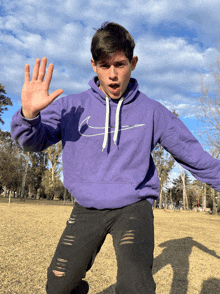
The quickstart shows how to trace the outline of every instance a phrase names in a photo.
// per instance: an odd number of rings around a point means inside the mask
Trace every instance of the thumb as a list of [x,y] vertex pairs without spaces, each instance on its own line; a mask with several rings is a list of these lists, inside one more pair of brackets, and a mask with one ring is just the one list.
[[60,95],[64,92],[63,91],[62,89],[57,89],[59,90],[54,91],[49,97],[51,101],[51,103]]

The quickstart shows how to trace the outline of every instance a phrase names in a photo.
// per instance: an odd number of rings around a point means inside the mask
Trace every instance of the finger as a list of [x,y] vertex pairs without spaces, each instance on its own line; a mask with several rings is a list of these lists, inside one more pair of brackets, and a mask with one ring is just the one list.
[[30,80],[29,66],[29,64],[26,64],[25,67],[25,82],[29,82]]
[[50,97],[51,103],[60,95],[64,92],[63,91],[62,89],[59,89],[55,91],[48,97]]
[[39,58],[35,60],[35,64],[32,77],[32,80],[37,80],[38,76],[40,63],[40,59]]
[[45,79],[45,83],[47,84],[48,88],[51,81],[53,72],[53,69],[54,67],[52,63],[50,64],[49,64],[47,72]]
[[39,81],[43,81],[45,74],[46,69],[47,59],[46,57],[43,57],[41,63],[39,71],[38,78]]

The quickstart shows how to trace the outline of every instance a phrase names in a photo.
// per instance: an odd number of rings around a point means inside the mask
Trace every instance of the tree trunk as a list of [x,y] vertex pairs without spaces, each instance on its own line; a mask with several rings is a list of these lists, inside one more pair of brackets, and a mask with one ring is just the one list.
[[218,191],[217,205],[217,213],[220,213],[220,194]]
[[215,197],[215,191],[212,187],[211,190],[211,196],[213,204],[213,214],[217,214],[217,211]]
[[29,160],[29,152],[28,152],[25,166],[25,170],[23,176],[22,182],[21,193],[21,200],[24,198],[25,188],[26,181],[28,168]]
[[52,184],[54,184],[55,178],[55,165],[52,165],[51,163],[51,174]]
[[172,196],[172,190],[170,188],[170,197],[171,209],[174,209],[173,201]]
[[186,195],[186,209],[189,210],[189,206],[187,192]]
[[186,209],[186,193],[184,185],[183,187],[183,205],[185,211]]
[[160,189],[159,196],[159,207],[161,210],[162,206],[162,189]]
[[11,190],[9,193],[9,204],[8,202],[9,206],[11,202]]
[[207,187],[205,183],[204,182],[203,188],[204,186],[203,195],[203,208],[202,206],[204,212],[206,209],[206,199]]
[[64,206],[66,203],[66,198],[67,190],[68,189],[64,188]]
[[184,210],[189,209],[188,200],[186,189],[185,180],[185,170],[184,170],[181,172],[180,173],[183,184],[183,202]]

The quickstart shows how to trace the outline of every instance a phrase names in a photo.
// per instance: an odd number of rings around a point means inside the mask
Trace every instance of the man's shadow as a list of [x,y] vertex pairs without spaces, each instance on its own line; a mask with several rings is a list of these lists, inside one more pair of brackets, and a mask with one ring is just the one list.
[[[170,240],[162,243],[158,246],[164,248],[161,254],[157,256],[154,260],[153,271],[153,276],[164,267],[168,265],[171,265],[173,272],[173,279],[171,287],[170,294],[174,294],[178,293],[185,294],[187,293],[188,285],[188,281],[187,277],[189,272],[189,257],[191,253],[194,246],[206,253],[220,260],[220,258],[214,251],[209,249],[196,241],[194,241],[192,237],[185,237],[187,238],[176,239]],[[211,280],[204,281],[202,290],[200,294],[211,293],[220,293],[220,292],[207,292],[207,289],[210,288],[212,282],[215,281],[216,287],[220,287],[220,281],[216,279],[209,279]],[[115,294],[114,289],[116,284],[114,284],[109,287],[101,292],[96,294]]]
[[201,290],[200,294],[215,294],[220,293],[220,280],[215,278],[211,279],[209,279],[204,281],[203,284],[202,290]]
[[105,289],[101,292],[96,293],[99,294],[115,294],[115,284],[112,285]]
[[164,247],[164,248],[161,254],[157,256],[154,260],[153,271],[154,276],[159,270],[168,265],[171,265],[173,272],[173,277],[170,294],[174,294],[178,293],[185,294],[187,293],[188,285],[188,281],[187,277],[189,272],[189,257],[191,253],[194,246],[206,253],[216,258],[220,259],[219,255],[216,255],[215,251],[209,249],[196,241],[194,241],[192,237],[185,237],[187,238],[176,239],[170,240],[160,244],[159,247]]

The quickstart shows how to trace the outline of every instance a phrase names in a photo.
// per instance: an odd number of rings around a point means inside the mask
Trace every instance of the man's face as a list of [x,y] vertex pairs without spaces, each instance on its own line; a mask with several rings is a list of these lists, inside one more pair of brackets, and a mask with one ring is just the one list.
[[137,56],[133,57],[131,63],[126,56],[123,51],[116,51],[112,56],[106,59],[98,61],[96,64],[92,58],[91,63],[94,70],[98,77],[100,84],[100,89],[109,97],[113,99],[118,99],[123,95],[127,88],[130,79],[131,73],[135,68],[138,60]]

